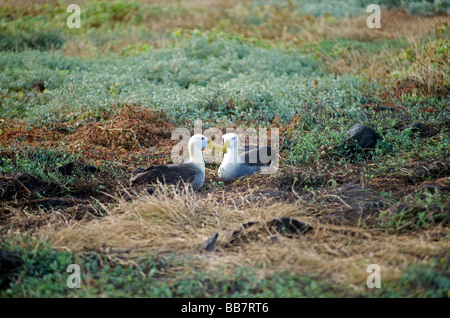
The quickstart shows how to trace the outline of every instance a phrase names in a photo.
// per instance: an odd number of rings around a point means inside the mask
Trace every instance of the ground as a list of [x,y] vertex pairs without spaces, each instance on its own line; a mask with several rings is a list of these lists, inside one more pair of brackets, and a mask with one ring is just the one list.
[[[450,197],[449,64],[448,6],[443,2],[381,2],[381,29],[368,29],[365,1],[344,1],[337,8],[333,0],[310,4],[306,1],[173,1],[80,1],[82,28],[73,30],[66,27],[66,2],[35,1],[33,6],[20,2],[0,1],[0,204],[0,296],[5,297],[350,297],[448,297],[450,292]],[[279,168],[273,175],[255,174],[226,184],[217,177],[218,163],[207,163],[205,184],[201,189],[156,185],[150,195],[145,188],[130,188],[129,181],[135,168],[172,162],[171,151],[179,141],[171,136],[178,127],[194,133],[194,121],[200,119],[205,133],[230,128],[279,128]],[[345,132],[356,123],[371,127],[381,136],[373,149],[356,151],[348,142]],[[66,266],[77,263],[81,269],[81,289],[68,289]],[[381,288],[367,288],[368,266],[374,264],[381,266]],[[277,227],[281,218],[305,227]]]

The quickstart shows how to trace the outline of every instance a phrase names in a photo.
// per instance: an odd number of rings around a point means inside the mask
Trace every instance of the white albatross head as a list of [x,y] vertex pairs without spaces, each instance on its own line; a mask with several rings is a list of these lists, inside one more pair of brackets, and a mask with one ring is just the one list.
[[202,150],[206,148],[216,149],[223,152],[223,147],[212,141],[205,136],[201,134],[194,134],[189,140],[188,144],[189,156],[189,161],[197,165],[199,164],[204,166],[204,161],[203,157]]
[[223,152],[225,153],[229,152],[229,149],[233,150],[237,150],[239,142],[239,137],[234,133],[228,133],[222,136],[222,137],[224,140]]

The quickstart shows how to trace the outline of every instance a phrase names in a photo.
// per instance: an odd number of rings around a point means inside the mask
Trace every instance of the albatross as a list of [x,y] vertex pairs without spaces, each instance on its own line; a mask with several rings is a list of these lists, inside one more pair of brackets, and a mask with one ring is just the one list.
[[223,147],[213,142],[203,135],[199,134],[195,134],[190,139],[188,143],[189,156],[189,160],[179,164],[157,165],[146,168],[140,168],[135,171],[133,176],[130,181],[131,186],[138,185],[156,183],[158,180],[167,184],[176,184],[181,181],[191,184],[194,188],[199,188],[204,184],[205,178],[205,163],[202,152],[206,147],[223,151]]
[[233,133],[228,133],[222,136],[224,140],[224,149],[223,147],[224,156],[218,171],[218,175],[220,179],[227,182],[245,175],[250,175],[261,170],[262,167],[269,167],[274,162],[275,152],[270,146],[266,145],[261,147],[248,150],[238,150],[239,137]]

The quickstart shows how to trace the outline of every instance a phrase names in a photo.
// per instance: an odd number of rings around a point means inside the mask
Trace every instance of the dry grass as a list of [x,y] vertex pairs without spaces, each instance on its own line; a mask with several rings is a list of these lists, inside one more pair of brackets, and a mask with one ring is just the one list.
[[[439,49],[436,42],[427,44],[419,43],[413,38],[408,38],[409,48],[409,53],[399,50],[389,50],[383,49],[377,54],[369,54],[359,51],[350,51],[337,59],[325,59],[329,65],[330,71],[340,73],[355,73],[355,70],[366,78],[371,81],[376,81],[383,85],[387,84],[394,85],[399,79],[402,81],[415,81],[415,87],[419,93],[431,96],[437,95],[440,96],[448,93],[449,83],[446,79],[450,68],[447,57],[436,56],[436,51]],[[408,56],[414,56],[414,61],[408,61]]]
[[[95,248],[103,245],[103,244],[125,248],[147,247],[176,252],[187,251],[193,252],[199,249],[203,241],[216,232],[226,229],[231,230],[239,228],[241,224],[252,220],[264,221],[271,217],[279,215],[281,211],[295,211],[295,207],[291,205],[280,203],[273,205],[268,204],[268,199],[241,209],[227,200],[218,200],[217,198],[229,196],[225,192],[214,195],[201,196],[188,187],[178,190],[172,186],[165,186],[160,184],[156,189],[154,195],[141,195],[136,200],[130,201],[123,199],[118,199],[118,204],[106,209],[109,211],[106,217],[90,223],[64,229],[55,234],[51,229],[49,235],[55,246],[63,246],[77,250]],[[235,199],[244,196],[248,196],[251,191],[244,194],[234,194]],[[93,236],[89,235],[91,229]]]
[[[301,32],[298,38],[303,40],[299,43],[317,43],[325,39],[345,39],[369,42],[385,39],[394,40],[407,40],[411,56],[417,58],[413,63],[409,63],[403,50],[397,49],[382,49],[377,52],[368,52],[364,50],[350,50],[342,52],[339,56],[331,58],[326,55],[320,55],[330,72],[343,73],[356,73],[362,75],[370,81],[377,81],[381,84],[392,84],[393,77],[392,73],[402,74],[423,81],[427,86],[442,85],[443,80],[449,73],[448,57],[438,57],[436,44],[426,45],[424,41],[428,38],[435,36],[440,37],[450,21],[448,16],[424,17],[410,16],[400,10],[383,13],[382,20],[382,29],[367,29],[365,16],[341,19],[333,23],[328,23],[324,17],[320,18],[310,27]],[[448,42],[445,36],[440,41]]]
[[315,18],[313,24],[301,33],[299,38],[305,37],[308,41],[313,43],[318,40],[327,39],[346,38],[346,39],[362,41],[373,41],[377,39],[398,39],[407,37],[417,41],[423,39],[436,32],[443,25],[448,25],[449,18],[445,16],[427,17],[411,16],[399,9],[390,11],[383,12],[381,19],[381,29],[369,29],[367,26],[367,16],[365,15],[340,19],[332,23],[328,22],[326,17],[319,17]]
[[[353,284],[356,290],[367,279],[366,266],[373,263],[381,266],[384,280],[389,281],[398,278],[406,267],[412,263],[426,262],[432,257],[449,257],[450,245],[448,228],[440,226],[420,233],[396,235],[388,234],[377,229],[365,229],[354,226],[338,226],[327,223],[323,217],[332,213],[349,213],[349,208],[339,201],[326,205],[315,204],[299,199],[292,203],[265,199],[240,205],[236,204],[238,198],[250,198],[255,193],[251,189],[244,193],[222,192],[206,194],[195,193],[189,186],[177,191],[172,187],[159,185],[154,195],[141,195],[133,201],[118,198],[118,203],[105,208],[108,212],[106,217],[87,222],[70,222],[56,228],[50,224],[37,230],[35,235],[47,241],[54,247],[78,251],[118,249],[130,251],[131,255],[151,252],[159,254],[185,254],[195,258],[209,270],[213,271],[220,267],[232,269],[235,264],[253,266],[261,277],[283,269],[307,275],[317,275],[335,282]],[[232,232],[248,221],[263,222],[286,215],[312,225],[313,231],[295,238],[287,238],[279,234],[275,240],[264,233],[247,243],[227,244]],[[215,233],[219,233],[218,248],[215,252],[200,252],[201,245]]]
[[[114,105],[110,111],[102,113],[103,120],[76,126],[71,123],[57,123],[46,126],[38,125],[31,125],[19,120],[0,121],[0,146],[10,149],[2,154],[8,157],[14,157],[14,150],[23,147],[54,149],[60,149],[65,152],[80,153],[93,164],[101,165],[107,161],[118,163],[133,170],[135,162],[130,155],[141,158],[146,161],[145,165],[166,163],[171,158],[168,154],[177,141],[171,140],[171,133],[176,126],[168,120],[167,115],[161,111],[150,110],[131,104],[124,105]],[[140,162],[136,164],[142,165],[144,163]]]

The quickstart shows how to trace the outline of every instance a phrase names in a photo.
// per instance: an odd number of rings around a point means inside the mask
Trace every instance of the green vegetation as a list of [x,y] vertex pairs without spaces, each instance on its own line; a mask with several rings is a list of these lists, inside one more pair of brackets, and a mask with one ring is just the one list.
[[390,285],[385,289],[381,289],[377,296],[380,297],[417,297],[440,298],[449,298],[450,279],[445,264],[445,259],[434,259],[428,264],[411,264],[395,285]]
[[[357,15],[364,14],[366,6],[375,2],[369,0],[357,0],[335,1],[333,0],[319,1],[316,4],[306,0],[256,0],[255,3],[261,5],[267,5],[275,7],[288,8],[292,9],[295,8],[301,12],[318,16],[328,14],[338,17]],[[433,0],[429,1],[415,0],[411,1],[399,0],[380,0],[375,3],[384,8],[403,8],[410,14],[414,14],[428,16],[440,14],[450,14],[450,3],[446,1]]]
[[[214,5],[204,1],[101,1],[81,0],[81,29],[67,28],[67,2],[59,1],[43,4],[0,5],[0,297],[449,297],[450,284],[448,276],[450,162],[449,1],[377,0],[382,9],[382,30],[366,28],[368,0],[327,1],[286,0],[214,1]],[[144,209],[130,199],[129,178],[134,168],[170,162],[171,134],[176,127],[192,128],[196,119],[201,119],[204,127],[280,128],[280,170],[271,177],[252,176],[228,185],[216,178],[216,167],[208,165],[205,186],[189,198],[189,204],[175,208],[171,194],[144,206],[162,210],[160,229],[139,214]],[[222,250],[211,257],[199,256],[197,245],[219,229],[231,232],[246,223],[280,216],[282,212],[311,223],[316,233],[304,238],[272,238]],[[381,136],[373,150],[352,153],[345,132],[355,124],[367,125]],[[381,290],[365,289],[365,266],[375,262],[385,262],[387,277]],[[67,266],[74,263],[81,265],[83,287],[77,291],[66,288]],[[287,200],[274,208],[257,202],[259,189]],[[88,237],[104,226],[112,228],[89,242]],[[164,224],[167,216],[180,217],[187,222]],[[177,235],[178,245],[160,246]],[[142,240],[143,251],[127,243]],[[103,249],[116,241],[119,252]],[[14,268],[2,273],[2,264],[12,264]],[[246,196],[251,205],[236,204]],[[112,232],[120,236],[111,241]],[[227,194],[230,202],[221,201]]]
[[[65,251],[56,251],[44,243],[24,238],[21,242],[21,246],[12,240],[4,241],[0,246],[2,261],[8,260],[12,265],[10,271],[0,276],[0,286],[9,286],[0,290],[1,297],[90,297],[94,296],[109,297],[186,297],[234,297],[334,297],[355,296],[352,292],[347,290],[341,285],[328,281],[321,281],[314,277],[303,276],[287,272],[274,273],[263,279],[256,277],[253,269],[248,267],[237,267],[231,272],[209,272],[197,266],[194,260],[182,255],[165,259],[146,258],[138,257],[127,266],[120,265],[121,255],[114,256],[98,253],[73,254]],[[403,297],[408,296],[411,288],[417,291],[425,289],[425,297],[445,297],[450,287],[450,280],[442,270],[443,265],[433,259],[431,267],[416,264],[410,266],[395,284],[389,283],[376,294],[368,293],[364,296]],[[70,264],[76,264],[82,267],[80,288],[69,289],[66,284],[68,277],[73,271],[66,271]],[[179,271],[180,266],[187,267],[189,271]]]
[[[224,274],[219,271],[215,273],[210,273],[200,268],[195,268],[195,262],[186,256],[172,257],[168,259],[138,258],[128,266],[119,265],[120,256],[116,258],[92,252],[92,253],[76,255],[69,252],[56,251],[41,242],[36,242],[26,239],[26,246],[21,247],[12,241],[2,242],[0,249],[2,258],[16,261],[17,267],[9,273],[0,277],[0,286],[4,285],[7,280],[12,281],[6,289],[0,290],[1,297],[90,297],[94,296],[111,297],[183,297],[187,295],[191,297],[321,297],[339,296],[342,291],[333,287],[327,282],[317,282],[311,278],[298,276],[287,273],[281,273],[275,274],[263,280],[257,278],[251,268],[236,268],[233,274]],[[81,278],[83,286],[79,289],[68,289],[66,283],[68,275],[66,269],[71,264],[78,264],[83,270]],[[181,272],[176,269],[187,262],[189,270]],[[171,274],[175,270],[175,276]]]
[[[385,137],[376,152],[380,160],[393,157],[398,158],[399,154],[406,153],[405,159],[419,155],[424,159],[436,156],[443,158],[448,157],[449,129],[441,120],[448,111],[448,100],[443,97],[404,96],[400,104],[409,111],[386,111],[382,116],[360,105],[369,102],[383,104],[382,99],[375,96],[377,85],[357,76],[342,75],[337,77],[323,73],[312,60],[296,52],[284,52],[279,49],[263,49],[236,39],[223,39],[212,33],[199,34],[193,33],[190,38],[181,40],[177,47],[150,51],[134,56],[108,57],[86,60],[66,57],[56,53],[28,51],[20,53],[0,53],[0,64],[3,69],[0,79],[2,91],[0,114],[4,119],[20,118],[30,123],[48,124],[58,122],[84,122],[95,121],[104,112],[110,112],[114,105],[129,102],[145,108],[164,110],[177,125],[200,118],[214,118],[210,126],[241,122],[256,122],[260,125],[268,125],[278,116],[285,123],[295,115],[302,119],[294,128],[295,133],[287,151],[289,163],[310,163],[319,160],[318,150],[323,144],[338,148],[344,131],[356,122],[371,126]],[[425,122],[436,131],[436,135],[425,143],[408,130],[398,130],[412,121]],[[38,94],[28,88],[37,82],[44,82],[45,92]],[[432,108],[437,111],[431,113],[423,112],[423,108]],[[332,154],[337,158],[342,157],[338,150]]]
[[[277,49],[265,50],[231,39],[212,39],[207,35],[193,35],[191,39],[182,41],[179,47],[149,52],[134,56],[85,60],[69,58],[53,53],[24,52],[19,54],[11,53],[1,53],[0,64],[4,70],[0,83],[6,94],[2,99],[2,107],[0,113],[4,118],[23,118],[31,122],[76,121],[89,118],[99,108],[110,108],[115,103],[126,101],[139,104],[143,107],[164,109],[171,118],[177,118],[178,123],[199,118],[225,118],[233,121],[239,119],[274,119],[275,111],[280,112],[284,119],[288,119],[302,95],[302,91],[309,95],[305,78],[312,73],[311,63],[305,58],[297,53],[284,53]],[[31,92],[26,92],[27,88],[37,81],[43,81],[47,90],[37,97]],[[214,108],[210,110],[205,102],[217,93],[222,91]],[[268,93],[267,86],[279,88]],[[86,105],[92,105],[87,111]],[[339,91],[335,94],[345,94]]]
[[450,217],[448,213],[450,200],[448,192],[441,193],[439,190],[432,191],[426,189],[423,191],[414,193],[404,198],[388,210],[380,214],[381,227],[393,232],[408,231],[415,231],[420,229],[429,228],[439,223],[446,223],[450,222]]
[[[70,197],[84,197],[95,194],[99,194],[105,190],[105,184],[107,180],[123,178],[124,172],[120,170],[105,166],[100,169],[87,165],[85,161],[80,154],[65,152],[58,149],[50,149],[27,147],[18,147],[11,149],[0,146],[0,175],[26,174],[38,179],[38,183],[31,181],[31,185],[30,192],[37,191],[32,196],[39,198],[53,196],[62,196],[67,195]],[[3,189],[7,192],[7,186],[3,184]],[[96,179],[102,179],[101,183]]]

